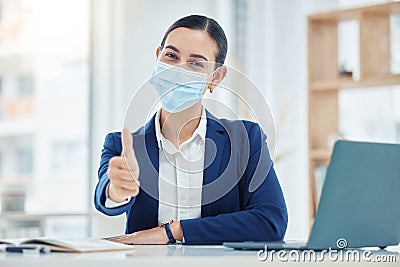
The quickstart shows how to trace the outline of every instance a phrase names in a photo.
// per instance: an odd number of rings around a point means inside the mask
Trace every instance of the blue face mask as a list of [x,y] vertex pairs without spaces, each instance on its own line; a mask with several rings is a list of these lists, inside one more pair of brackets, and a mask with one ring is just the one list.
[[187,70],[183,68],[174,66],[158,61],[153,72],[150,82],[154,87],[158,94],[163,108],[169,112],[174,113],[182,111],[192,106],[203,98],[203,91],[207,82],[207,74]]

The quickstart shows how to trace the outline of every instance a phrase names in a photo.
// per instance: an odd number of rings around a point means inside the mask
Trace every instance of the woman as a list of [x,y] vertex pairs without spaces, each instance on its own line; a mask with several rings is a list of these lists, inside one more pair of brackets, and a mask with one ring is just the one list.
[[125,129],[120,133],[111,133],[106,136],[98,174],[99,179],[95,193],[95,205],[98,210],[110,216],[126,213],[126,235],[108,238],[113,241],[132,244],[165,244],[180,241],[190,244],[220,244],[226,241],[275,241],[283,239],[287,225],[287,213],[285,201],[269,155],[265,136],[258,124],[249,121],[218,119],[203,108],[201,98],[208,90],[211,94],[228,73],[224,63],[227,51],[227,41],[223,30],[215,20],[200,15],[192,15],[180,19],[170,26],[156,51],[157,63],[150,82],[160,96],[162,107],[144,126],[132,134]]

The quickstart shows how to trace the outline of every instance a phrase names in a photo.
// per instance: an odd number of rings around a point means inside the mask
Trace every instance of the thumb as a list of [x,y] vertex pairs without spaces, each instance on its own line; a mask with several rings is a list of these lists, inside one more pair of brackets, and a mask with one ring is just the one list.
[[133,147],[133,140],[132,135],[128,129],[126,128],[125,127],[122,131],[121,136],[122,147],[122,151],[121,156],[123,156],[129,159],[137,158],[135,156],[135,153]]
[[125,127],[122,131],[121,135],[122,151],[121,156],[125,158],[126,163],[135,181],[135,182],[139,184],[138,177],[139,173],[138,168],[139,170],[137,161],[133,147],[133,140],[131,132],[126,128]]

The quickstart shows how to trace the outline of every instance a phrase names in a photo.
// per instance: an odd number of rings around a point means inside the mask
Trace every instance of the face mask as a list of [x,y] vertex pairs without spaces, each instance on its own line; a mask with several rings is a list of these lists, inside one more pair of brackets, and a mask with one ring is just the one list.
[[174,66],[158,61],[153,72],[150,82],[154,87],[160,97],[160,101],[164,109],[170,113],[174,113],[182,111],[192,106],[200,100],[202,99],[203,91],[207,81],[207,78],[215,72],[215,71],[208,76],[206,74],[187,70],[183,68]]

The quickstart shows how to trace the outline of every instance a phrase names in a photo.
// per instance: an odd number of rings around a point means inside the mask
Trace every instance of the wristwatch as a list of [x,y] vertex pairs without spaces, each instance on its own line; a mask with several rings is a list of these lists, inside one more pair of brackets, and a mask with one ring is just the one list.
[[173,220],[169,220],[171,221],[162,222],[160,226],[160,227],[164,227],[168,238],[169,239],[169,243],[173,244],[176,243],[176,239],[173,236],[172,232],[170,228],[170,224],[171,224],[175,221]]

